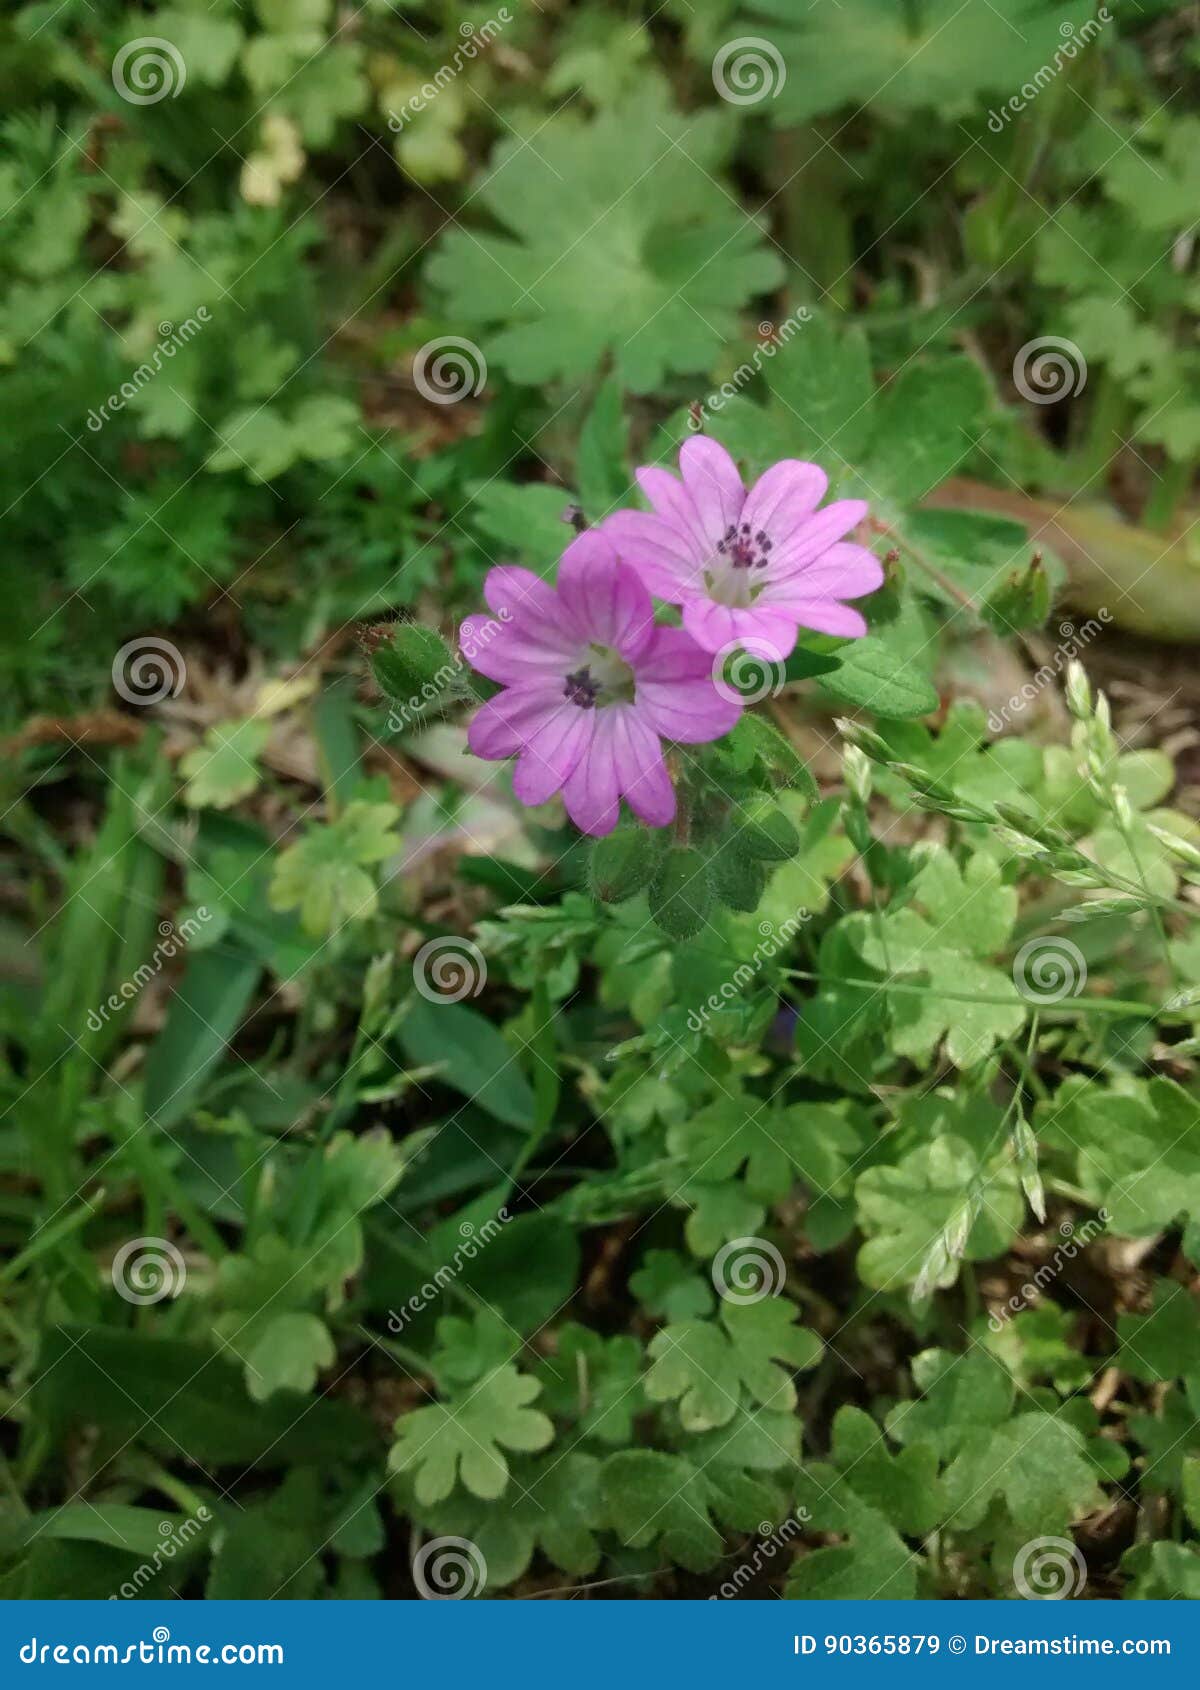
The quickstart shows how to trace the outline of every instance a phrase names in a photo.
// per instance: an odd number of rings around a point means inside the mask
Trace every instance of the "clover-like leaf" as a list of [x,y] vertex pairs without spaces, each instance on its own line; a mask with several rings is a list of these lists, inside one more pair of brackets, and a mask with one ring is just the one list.
[[509,1365],[499,1369],[461,1398],[415,1409],[399,1419],[389,1461],[392,1471],[412,1474],[415,1494],[420,1504],[433,1504],[449,1496],[458,1482],[479,1498],[493,1500],[504,1494],[511,1476],[505,1450],[528,1454],[546,1447],[554,1438],[553,1425],[546,1415],[529,1406],[541,1391],[537,1380]]

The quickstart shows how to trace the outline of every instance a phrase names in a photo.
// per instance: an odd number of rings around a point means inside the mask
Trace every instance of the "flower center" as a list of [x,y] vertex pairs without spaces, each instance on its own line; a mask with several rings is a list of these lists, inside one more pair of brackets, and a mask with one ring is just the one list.
[[711,567],[704,572],[705,585],[713,601],[737,608],[744,608],[753,603],[766,583],[765,574],[753,583],[751,572],[757,570],[765,572],[769,563],[773,542],[762,528],[753,533],[748,523],[730,525],[717,545]]
[[582,654],[580,666],[564,676],[563,696],[567,701],[583,709],[591,709],[634,700],[634,671],[615,651],[593,641]]
[[761,528],[752,537],[749,523],[743,523],[739,526],[731,524],[717,547],[717,552],[733,569],[765,568],[773,543]]

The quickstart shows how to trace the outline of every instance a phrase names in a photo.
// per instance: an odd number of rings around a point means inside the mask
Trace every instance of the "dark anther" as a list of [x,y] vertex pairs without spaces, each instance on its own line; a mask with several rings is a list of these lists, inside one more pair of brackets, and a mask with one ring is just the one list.
[[595,708],[601,687],[590,675],[590,669],[586,665],[566,676],[563,696],[570,702],[584,709]]

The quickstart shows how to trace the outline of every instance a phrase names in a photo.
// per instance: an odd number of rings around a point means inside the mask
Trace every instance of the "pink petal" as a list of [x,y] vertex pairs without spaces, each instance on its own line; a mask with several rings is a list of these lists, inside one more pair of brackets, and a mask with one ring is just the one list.
[[794,648],[797,632],[795,615],[765,607],[735,608],[696,598],[683,606],[683,627],[699,645],[709,652],[726,653],[740,646],[766,661],[783,661]]
[[558,593],[572,620],[585,639],[612,647],[631,662],[653,636],[653,608],[648,591],[635,570],[621,563],[612,540],[599,530],[588,530],[573,541],[562,556],[558,573]]
[[674,534],[684,556],[697,568],[702,567],[712,553],[712,543],[706,535],[700,516],[690,495],[680,479],[663,469],[651,466],[638,469],[636,478],[653,511]]
[[592,737],[596,712],[583,709],[564,700],[560,708],[546,718],[525,745],[514,771],[513,786],[516,796],[525,804],[535,806],[544,802],[560,789],[586,751]]
[[613,734],[607,730],[602,711],[598,717],[590,745],[563,786],[562,795],[568,815],[580,830],[594,837],[610,834],[619,819],[620,797],[617,775]]
[[789,574],[815,560],[857,526],[867,514],[867,503],[862,500],[841,500],[830,504],[800,523],[788,538],[778,540],[771,554],[770,573],[774,576]]
[[685,486],[700,520],[701,531],[711,550],[733,524],[741,519],[746,496],[743,484],[734,461],[727,451],[714,441],[702,436],[695,436],[684,443],[680,451],[680,468]]
[[548,719],[555,716],[563,701],[561,685],[536,684],[507,689],[481,706],[468,726],[467,735],[468,748],[476,755],[487,760],[499,760],[515,755]]
[[761,599],[779,608],[794,601],[827,598],[836,600],[856,598],[877,590],[883,584],[884,572],[881,562],[864,547],[847,543],[839,543],[832,546],[812,563],[777,580],[771,580],[764,589]]
[[725,697],[716,688],[713,674],[714,656],[700,648],[683,630],[671,628],[658,629],[655,641],[637,668],[636,707],[643,720],[660,736],[682,743],[704,743],[721,737],[733,727],[741,714],[741,700]]
[[741,522],[749,525],[753,534],[764,529],[777,547],[790,536],[792,530],[814,512],[827,491],[828,477],[817,465],[797,460],[784,460],[767,470],[750,491],[741,516]]
[[567,619],[554,590],[548,583],[528,569],[514,565],[499,565],[489,571],[484,583],[484,598],[489,607],[506,621],[510,619],[524,623],[547,623],[560,625]]
[[611,735],[617,777],[622,793],[636,814],[651,826],[664,826],[674,819],[676,805],[675,793],[663,760],[659,738],[640,718],[634,706],[615,706],[605,713],[604,730]]
[[869,630],[861,614],[851,607],[831,600],[815,599],[807,602],[801,601],[789,605],[789,612],[794,615],[801,626],[818,632],[850,638],[863,637]]
[[500,623],[495,616],[474,615],[466,618],[460,628],[460,647],[464,660],[479,673],[504,684],[521,685],[565,674],[581,643],[579,637],[547,625],[522,627],[513,622]]
[[691,549],[691,542],[681,531],[658,516],[644,512],[629,510],[615,513],[604,521],[602,530],[614,544],[623,563],[635,570],[649,591],[672,603],[678,603],[700,587],[705,554]]

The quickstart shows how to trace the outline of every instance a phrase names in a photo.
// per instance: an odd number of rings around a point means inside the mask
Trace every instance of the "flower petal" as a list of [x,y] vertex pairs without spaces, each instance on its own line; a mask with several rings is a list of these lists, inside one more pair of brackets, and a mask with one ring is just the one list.
[[659,628],[654,643],[637,668],[636,710],[649,727],[663,737],[685,744],[703,743],[719,738],[732,729],[741,714],[741,701],[718,692],[714,681],[714,655],[701,649],[682,629]]
[[780,612],[769,606],[741,608],[730,607],[714,601],[695,599],[683,606],[684,628],[699,645],[711,653],[723,653],[742,646],[756,656],[769,661],[782,661],[791,653],[797,637],[796,617],[789,610]]
[[829,478],[818,465],[798,460],[783,460],[766,471],[754,485],[747,497],[740,520],[754,531],[765,530],[777,548],[790,536],[793,529],[812,515],[827,491]]
[[653,606],[645,585],[635,570],[620,562],[614,542],[598,529],[583,533],[569,545],[560,562],[558,574],[558,595],[584,640],[595,641],[615,649],[631,662],[654,635]]
[[811,630],[827,634],[851,638],[860,638],[868,632],[868,627],[861,613],[850,606],[831,600],[815,599],[807,602],[801,601],[789,605],[789,613],[795,617],[800,625]]
[[548,719],[556,715],[563,700],[561,685],[541,683],[507,689],[481,706],[469,724],[467,732],[468,747],[475,755],[487,760],[499,760],[515,755]]
[[477,614],[466,618],[460,628],[460,650],[465,661],[480,674],[504,684],[521,685],[565,675],[581,643],[579,637],[547,624],[520,627],[514,622],[501,623],[494,617]]
[[620,795],[616,765],[614,737],[605,721],[606,711],[598,715],[590,744],[563,786],[562,795],[569,817],[580,830],[594,837],[601,837],[613,831],[619,817]]
[[559,709],[545,717],[524,745],[513,776],[513,790],[524,804],[535,806],[544,802],[560,789],[586,751],[593,735],[596,711],[582,709],[564,700]]
[[857,598],[878,590],[884,579],[883,566],[873,553],[858,544],[836,543],[810,564],[779,579],[769,581],[762,594],[763,601],[778,607],[802,598],[806,600],[825,598],[837,600]]
[[730,527],[744,518],[743,509],[746,499],[745,489],[735,463],[727,451],[714,441],[702,436],[695,436],[684,443],[680,451],[680,467],[684,484],[699,517],[701,533],[711,552]]
[[527,568],[514,565],[499,565],[489,570],[484,583],[484,599],[491,609],[505,621],[512,620],[523,623],[542,622],[560,624],[565,620],[563,609],[552,586]]
[[788,537],[778,539],[771,553],[770,572],[772,576],[788,575],[814,561],[856,527],[864,519],[868,508],[865,501],[853,499],[835,501],[801,522]]
[[675,793],[663,760],[659,738],[639,716],[635,706],[617,706],[606,713],[605,730],[611,735],[617,777],[622,793],[636,814],[651,826],[664,826],[674,819],[676,806]]
[[672,603],[681,603],[685,597],[701,590],[704,555],[680,529],[655,514],[628,510],[615,513],[604,521],[602,530],[612,541],[623,563],[635,570],[649,591]]

